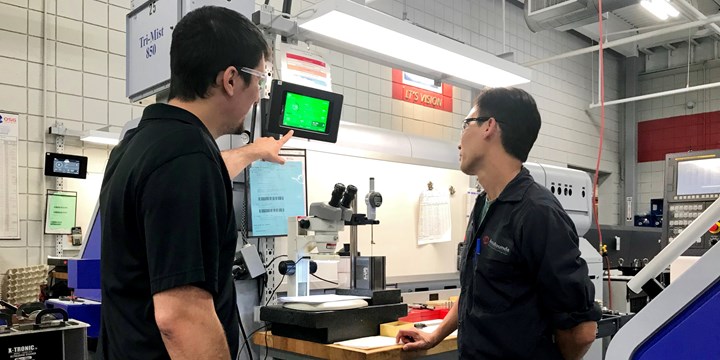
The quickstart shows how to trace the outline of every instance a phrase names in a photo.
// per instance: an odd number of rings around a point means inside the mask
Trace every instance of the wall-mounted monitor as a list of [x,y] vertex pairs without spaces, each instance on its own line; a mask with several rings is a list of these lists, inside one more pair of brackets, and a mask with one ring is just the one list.
[[274,79],[271,86],[269,111],[264,122],[263,131],[264,135],[278,134],[283,135],[290,130],[294,130],[294,136],[297,137],[336,143],[342,106],[343,95]]
[[48,152],[45,156],[45,168],[44,173],[46,176],[67,177],[84,179],[86,178],[87,164],[88,158],[84,156],[80,156],[65,154],[52,153]]

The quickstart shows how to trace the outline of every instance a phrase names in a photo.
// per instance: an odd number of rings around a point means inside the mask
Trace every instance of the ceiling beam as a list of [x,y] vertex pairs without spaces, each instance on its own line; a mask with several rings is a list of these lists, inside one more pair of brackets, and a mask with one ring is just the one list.
[[[704,20],[708,17],[705,15],[696,8],[686,0],[673,0],[673,3],[679,5],[685,13],[690,13],[690,20]],[[714,23],[709,23],[711,24],[705,25],[718,35],[720,35],[720,26]]]
[[[672,26],[666,28],[653,31],[612,41],[605,41],[603,46],[609,48],[615,46],[631,43],[681,31],[708,24],[709,23],[720,21],[720,13],[704,20],[699,20],[683,24]],[[524,66],[532,66],[556,60],[594,52],[599,50],[599,46],[595,45],[552,56],[545,58],[527,62],[522,65]]]

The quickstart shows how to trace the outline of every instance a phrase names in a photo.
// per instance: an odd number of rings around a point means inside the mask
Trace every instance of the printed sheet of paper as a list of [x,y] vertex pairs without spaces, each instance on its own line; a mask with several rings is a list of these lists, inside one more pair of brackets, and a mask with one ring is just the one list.
[[286,236],[288,229],[288,217],[306,215],[305,155],[304,151],[283,149],[280,154],[287,162],[283,165],[269,162],[257,161],[249,168],[250,185],[250,194],[252,230],[253,236]]
[[76,223],[77,194],[76,192],[48,190],[46,206],[45,234],[72,234],[72,229]]
[[433,191],[426,191],[421,195],[418,228],[418,234],[417,241],[418,245],[442,242],[449,242],[451,239],[451,214],[449,193],[435,190]]
[[18,116],[14,114],[0,113],[0,239],[20,239],[19,217],[18,172]]
[[474,188],[468,188],[467,193],[466,191],[467,196],[466,201],[466,222],[468,222],[472,213],[473,208],[478,197],[482,191]]
[[394,337],[378,336],[370,336],[372,337],[367,337],[348,340],[340,342],[336,342],[335,344],[343,346],[361,349],[370,349],[398,345]]

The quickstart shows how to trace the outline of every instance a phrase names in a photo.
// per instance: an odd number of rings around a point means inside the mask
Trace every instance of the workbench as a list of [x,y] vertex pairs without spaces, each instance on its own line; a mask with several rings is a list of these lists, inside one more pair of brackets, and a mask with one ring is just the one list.
[[321,359],[366,360],[413,359],[431,359],[435,360],[446,359],[457,359],[457,336],[449,336],[432,349],[421,351],[411,352],[403,351],[401,345],[391,346],[367,350],[353,348],[331,344],[324,344],[273,335],[269,332],[258,332],[253,337],[253,342],[261,347],[260,354],[265,350],[267,337],[267,347],[269,356],[278,359],[292,360]]

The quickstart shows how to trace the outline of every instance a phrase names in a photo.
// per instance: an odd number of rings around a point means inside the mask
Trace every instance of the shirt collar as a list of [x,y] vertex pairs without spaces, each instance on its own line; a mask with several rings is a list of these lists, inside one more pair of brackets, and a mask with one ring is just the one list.
[[[528,187],[534,182],[534,180],[527,169],[523,166],[520,171],[506,186],[498,197],[498,198],[492,201],[507,202],[517,202],[521,200]],[[478,197],[478,202],[480,198],[486,198],[486,193],[484,190]]]
[[199,118],[187,110],[171,105],[163,103],[157,103],[147,106],[144,110],[141,122],[154,119],[171,119],[178,120],[185,123],[200,127],[207,135],[213,138],[211,134],[205,125]]

